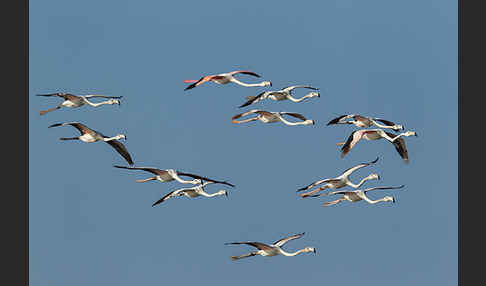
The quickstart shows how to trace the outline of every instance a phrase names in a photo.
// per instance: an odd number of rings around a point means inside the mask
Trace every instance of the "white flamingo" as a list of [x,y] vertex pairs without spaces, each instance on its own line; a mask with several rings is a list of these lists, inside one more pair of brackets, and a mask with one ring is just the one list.
[[[156,180],[163,182],[169,182],[175,180],[181,183],[186,184],[201,184],[202,180],[208,181],[210,182],[224,184],[229,186],[234,187],[234,185],[225,181],[219,181],[193,174],[180,172],[173,169],[160,169],[149,167],[128,167],[115,165],[114,167],[119,168],[133,170],[142,170],[154,174],[155,176],[145,179],[135,181],[141,183]],[[181,178],[178,176],[187,176],[192,178],[195,180],[188,181]]]
[[[356,114],[350,114],[346,115],[342,115],[329,121],[327,125],[344,124],[352,124],[356,126],[361,128],[365,128],[370,127],[374,125],[380,128],[388,129],[392,129],[395,131],[403,130],[404,129],[403,125],[399,125],[387,120],[379,118],[375,118],[367,117]],[[352,120],[346,120],[348,119],[354,119]],[[384,124],[377,123],[379,122]]]
[[366,194],[368,191],[379,190],[396,189],[400,189],[404,187],[403,185],[396,187],[377,187],[369,188],[362,190],[358,190],[350,191],[346,190],[340,191],[335,191],[323,194],[315,195],[310,196],[313,197],[325,196],[329,195],[342,194],[344,196],[336,200],[324,203],[324,206],[328,206],[337,204],[343,201],[356,202],[363,200],[371,204],[375,204],[381,202],[385,202],[390,201],[394,204],[396,202],[395,198],[391,196],[386,196],[380,199],[376,200],[372,200],[367,197]]
[[200,185],[192,187],[193,188],[181,188],[171,192],[167,194],[152,205],[153,206],[157,205],[171,198],[177,197],[184,196],[191,198],[200,197],[198,196],[210,197],[219,196],[223,195],[228,196],[228,192],[225,190],[221,190],[217,192],[210,194],[205,192],[203,188],[207,185],[215,182],[207,181],[205,182],[200,184]]
[[107,143],[112,147],[131,165],[133,165],[132,159],[125,146],[118,140],[122,139],[126,140],[126,136],[123,134],[119,134],[113,137],[108,137],[99,132],[89,128],[85,125],[81,123],[77,122],[67,122],[65,123],[57,123],[49,126],[48,128],[70,125],[74,127],[80,131],[81,136],[66,138],[60,138],[60,140],[80,140],[87,143],[91,143],[99,141],[103,141]]
[[[253,121],[258,120],[264,123],[269,123],[282,122],[287,125],[293,126],[298,125],[306,125],[315,124],[315,120],[306,119],[306,117],[298,113],[284,112],[272,112],[254,109],[244,113],[238,114],[232,117],[232,123],[239,124]],[[286,120],[282,115],[286,115],[294,117],[303,120],[302,122],[291,122]],[[252,114],[256,114],[258,116],[244,120],[235,120],[239,118],[246,116]]]
[[311,252],[316,253],[316,249],[312,247],[306,247],[295,252],[288,252],[284,251],[281,247],[286,243],[291,240],[301,238],[305,233],[301,233],[299,234],[293,235],[279,240],[270,245],[259,242],[250,242],[252,241],[244,242],[239,242],[225,243],[225,245],[233,245],[246,244],[254,247],[259,249],[250,253],[238,256],[231,256],[231,260],[236,260],[257,255],[266,256],[274,256],[278,255],[291,256],[295,256],[301,253],[306,253]]
[[308,185],[297,190],[298,192],[311,189],[321,184],[326,183],[325,185],[318,188],[312,191],[301,194],[302,199],[309,196],[315,193],[328,188],[335,189],[341,188],[347,186],[353,187],[354,188],[358,188],[362,185],[368,180],[376,179],[380,179],[379,174],[371,174],[363,179],[357,184],[352,183],[348,178],[352,173],[361,168],[368,166],[377,162],[379,158],[377,157],[376,159],[370,162],[364,163],[359,164],[346,170],[340,175],[338,177],[325,179],[316,181]]
[[292,97],[291,93],[294,89],[299,88],[305,88],[313,90],[318,90],[320,89],[309,86],[299,85],[294,86],[290,86],[277,91],[266,91],[261,93],[256,96],[251,96],[245,97],[248,101],[238,107],[241,108],[263,100],[267,98],[277,101],[287,100],[287,99],[297,103],[302,101],[308,98],[316,97],[320,97],[320,94],[317,92],[311,92],[304,96],[300,98],[296,98]]
[[[116,97],[112,96],[96,95],[75,95],[67,93],[52,93],[50,94],[37,94],[37,96],[41,96],[50,97],[54,96],[63,98],[65,100],[55,107],[45,110],[40,110],[40,115],[43,115],[47,113],[62,108],[60,107],[75,108],[80,107],[87,104],[93,107],[96,107],[107,104],[110,105],[116,104],[120,105],[120,101],[119,99],[123,96]],[[93,103],[88,100],[88,98],[109,98],[109,100],[97,103]]]
[[192,83],[184,89],[188,90],[196,87],[206,82],[212,81],[218,84],[227,84],[231,82],[235,83],[242,86],[249,87],[259,87],[272,86],[272,83],[269,81],[265,81],[258,83],[249,84],[240,81],[235,78],[234,75],[239,74],[244,74],[249,75],[260,78],[260,75],[250,71],[244,70],[235,71],[213,75],[204,76],[198,80],[184,80],[185,83]]
[[405,162],[407,164],[409,163],[408,154],[406,147],[405,142],[402,136],[418,136],[416,132],[412,131],[408,131],[401,133],[397,135],[389,132],[386,132],[381,129],[366,129],[362,130],[353,131],[348,138],[346,142],[337,143],[338,146],[343,145],[341,149],[341,157],[343,157],[357,144],[359,140],[363,139],[370,140],[378,140],[383,138],[387,140],[392,143],[395,147],[397,151]]

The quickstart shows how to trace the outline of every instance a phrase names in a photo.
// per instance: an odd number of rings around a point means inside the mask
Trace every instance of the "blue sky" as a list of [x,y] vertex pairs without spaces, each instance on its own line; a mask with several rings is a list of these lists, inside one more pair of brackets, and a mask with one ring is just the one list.
[[[29,272],[31,285],[191,285],[198,283],[217,285],[245,285],[253,283],[321,285],[325,283],[344,285],[457,285],[457,1],[330,1],[188,1],[168,3],[161,1],[30,1],[29,70]],[[135,183],[151,174],[112,168],[126,162],[106,144],[57,140],[78,134],[71,126],[48,129],[49,124],[77,120],[107,135],[127,134],[126,145],[137,166],[151,166],[163,169],[171,168],[231,182],[237,187],[228,189],[230,197],[173,199],[153,208],[151,204],[167,193],[183,186],[176,182]],[[374,200],[388,194],[396,197],[397,204],[344,203],[325,208],[322,203],[335,198],[301,199],[294,190],[316,180],[339,175],[344,169],[380,157],[378,162],[351,175],[353,183],[372,173],[379,173],[382,180],[366,182],[365,187],[407,185],[403,190],[369,194]],[[356,127],[325,125],[330,119],[349,112],[391,120],[419,133],[419,137],[405,138],[411,164],[405,165],[391,144],[383,140],[360,142],[342,159],[336,143],[345,140]],[[317,249],[317,254],[304,254],[294,257],[253,257],[234,262],[228,257],[254,250],[248,246],[225,246],[224,242],[254,240],[269,243],[298,232],[307,232],[303,237],[284,245],[289,252],[311,245]],[[123,96],[122,105],[58,110],[40,117],[39,111],[59,104],[60,99],[36,97],[37,93],[62,92]],[[295,84],[308,84],[320,88],[321,96],[300,103],[263,101],[243,109],[236,108],[250,95]],[[274,111],[298,112],[316,121],[314,126],[290,126],[254,122],[243,125],[231,124],[231,116],[252,108]],[[243,75],[238,78],[245,82],[272,81],[272,88],[247,88],[231,84],[223,86],[209,83],[185,92],[183,80],[244,68],[262,75],[261,80]],[[212,193],[222,186],[207,186]],[[297,97],[307,93],[297,90]]]

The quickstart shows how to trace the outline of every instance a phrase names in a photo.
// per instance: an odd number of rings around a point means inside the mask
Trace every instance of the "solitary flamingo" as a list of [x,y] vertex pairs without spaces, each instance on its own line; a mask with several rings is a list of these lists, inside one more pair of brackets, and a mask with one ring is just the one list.
[[317,92],[312,92],[300,98],[294,98],[291,94],[294,89],[299,88],[304,88],[314,90],[320,90],[311,86],[297,85],[295,86],[290,86],[277,91],[266,91],[261,93],[256,96],[247,96],[246,98],[248,101],[238,107],[241,108],[263,100],[267,98],[277,101],[287,100],[288,99],[294,102],[300,102],[308,98],[316,97],[320,97],[320,94]]
[[[253,121],[258,120],[264,123],[269,123],[282,122],[287,125],[306,125],[315,124],[315,120],[306,119],[306,117],[298,113],[284,112],[272,112],[254,109],[244,113],[238,114],[232,117],[232,123],[236,124],[249,122]],[[284,119],[282,115],[286,115],[294,117],[303,120],[302,122],[291,122]],[[244,120],[235,120],[239,118],[246,116],[252,114],[256,114],[258,116]]]
[[295,252],[291,253],[284,251],[281,247],[286,243],[291,240],[301,238],[305,233],[302,233],[294,235],[279,240],[270,245],[258,242],[249,241],[247,242],[237,242],[225,243],[225,245],[233,245],[246,244],[254,247],[259,249],[250,253],[238,256],[231,256],[231,260],[236,260],[257,255],[266,256],[275,256],[280,254],[286,256],[295,256],[301,253],[305,253],[310,252],[316,253],[316,249],[312,247],[306,247]]
[[[405,128],[401,125],[399,125],[392,122],[384,119],[367,117],[355,114],[350,114],[344,115],[338,117],[331,120],[327,125],[342,124],[353,124],[358,127],[362,128],[366,128],[374,125],[380,128],[385,128],[383,129],[389,128],[395,131],[403,130]],[[345,121],[352,118],[354,120]],[[377,123],[379,122],[384,124]]]
[[406,148],[405,141],[401,136],[418,136],[416,132],[412,131],[408,131],[401,133],[397,135],[389,132],[386,132],[381,129],[366,129],[362,130],[353,131],[352,133],[348,138],[346,142],[337,143],[337,146],[344,145],[341,149],[341,157],[343,157],[357,144],[359,140],[363,139],[370,140],[378,140],[384,138],[390,142],[394,145],[397,151],[405,162],[407,164],[409,163],[408,152]]
[[[123,96],[114,97],[116,96],[92,95],[75,95],[67,93],[53,93],[49,94],[37,94],[37,96],[41,96],[50,97],[54,96],[63,98],[65,100],[55,107],[45,110],[40,110],[40,115],[43,115],[47,113],[61,108],[62,107],[75,108],[80,107],[87,104],[93,107],[97,107],[101,105],[110,104],[108,105],[116,104],[120,105],[120,101],[119,99]],[[108,100],[97,103],[93,103],[88,100],[88,98],[111,98]]]
[[370,162],[362,163],[350,168],[346,170],[340,175],[338,177],[327,179],[319,180],[297,190],[298,192],[311,189],[318,185],[323,183],[327,183],[325,185],[318,188],[312,191],[300,194],[302,198],[304,198],[327,188],[336,189],[341,188],[345,186],[350,186],[354,188],[358,188],[368,180],[376,179],[380,179],[379,174],[372,174],[362,179],[357,185],[351,182],[348,177],[354,172],[359,169],[373,164],[377,162],[379,158],[377,157],[376,159]]
[[233,75],[238,74],[242,74],[251,75],[259,78],[261,76],[251,71],[243,70],[239,70],[230,72],[226,73],[223,73],[215,75],[204,76],[198,80],[184,80],[185,83],[193,83],[185,88],[185,90],[188,90],[198,86],[206,82],[210,81],[214,82],[218,84],[226,84],[232,82],[242,86],[249,87],[259,87],[272,86],[272,83],[269,81],[264,81],[259,83],[247,84],[249,83],[244,83],[236,79]]
[[167,194],[152,205],[153,206],[157,205],[171,198],[177,197],[184,196],[191,198],[200,197],[198,196],[210,197],[223,195],[228,196],[228,194],[226,190],[221,190],[217,192],[210,194],[206,193],[203,188],[207,185],[215,182],[207,181],[191,188],[181,188],[171,192]]
[[126,140],[126,136],[123,134],[119,134],[113,137],[108,137],[99,132],[89,128],[85,125],[81,123],[77,122],[67,122],[65,123],[57,123],[49,126],[48,128],[70,125],[74,127],[80,131],[81,136],[68,138],[60,138],[60,140],[80,140],[84,142],[91,143],[99,141],[103,141],[107,143],[112,147],[131,165],[133,165],[132,159],[126,148],[118,139],[122,139]]
[[[234,187],[234,185],[225,181],[219,181],[200,176],[198,175],[180,172],[173,169],[168,169],[164,170],[150,167],[128,167],[115,165],[114,167],[132,170],[142,170],[154,174],[155,176],[145,179],[135,181],[141,183],[156,180],[163,182],[169,182],[175,180],[181,183],[186,184],[201,184],[202,180],[223,184]],[[191,181],[184,180],[178,176],[187,176],[195,179]]]
[[376,200],[372,200],[367,197],[366,194],[369,191],[376,190],[399,189],[403,188],[405,186],[403,185],[396,187],[378,187],[368,188],[363,190],[359,190],[349,191],[347,190],[330,192],[325,194],[313,195],[311,197],[327,196],[328,195],[343,194],[343,197],[336,200],[324,203],[324,206],[328,206],[332,205],[337,204],[343,201],[356,202],[363,200],[371,204],[375,204],[381,202],[385,202],[390,201],[394,204],[396,202],[395,198],[391,196],[386,196],[380,199]]

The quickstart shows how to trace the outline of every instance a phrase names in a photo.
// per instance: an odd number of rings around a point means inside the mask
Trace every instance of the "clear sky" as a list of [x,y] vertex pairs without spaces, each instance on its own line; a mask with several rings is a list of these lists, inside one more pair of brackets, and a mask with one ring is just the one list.
[[[444,0],[292,1],[75,1],[30,1],[29,102],[29,221],[29,263],[30,285],[230,285],[262,284],[301,285],[457,285],[457,181],[457,1]],[[109,136],[126,133],[126,145],[137,166],[171,168],[234,183],[236,187],[208,186],[206,191],[215,192],[223,187],[229,191],[228,198],[175,198],[153,208],[151,204],[167,193],[183,186],[176,182],[134,182],[150,176],[147,172],[116,169],[111,166],[127,164],[110,146],[102,142],[59,141],[60,137],[76,136],[79,132],[70,126],[47,129],[50,124],[77,120]],[[324,207],[323,203],[335,197],[300,199],[295,190],[318,179],[337,176],[345,169],[380,156],[378,163],[355,172],[350,178],[355,183],[372,172],[380,174],[381,180],[367,182],[363,187],[407,185],[403,190],[378,191],[368,195],[374,199],[393,194],[398,202],[370,205],[363,201]],[[345,140],[356,126],[325,126],[334,116],[351,113],[384,118],[404,125],[420,136],[405,138],[411,163],[407,166],[386,140],[360,142],[342,159],[336,143]],[[302,254],[295,257],[254,257],[232,262],[229,257],[254,250],[249,245],[227,246],[225,242],[253,240],[269,243],[298,232],[306,232],[302,238],[290,242],[283,247],[290,252],[310,245],[318,249],[316,254]],[[292,126],[254,122],[242,125],[231,124],[232,115],[251,109],[298,112],[316,121],[314,126]],[[83,107],[76,109],[61,109],[40,117],[39,111],[60,104],[60,99],[34,96],[51,92],[123,96],[121,106]],[[266,100],[240,110],[246,96],[295,84],[308,84],[320,88],[321,97],[298,103]],[[183,80],[245,68],[261,75],[261,80],[243,74],[238,78],[244,82],[272,81],[272,88],[246,87],[208,83],[186,92]],[[304,90],[295,90],[298,97],[308,93]]]

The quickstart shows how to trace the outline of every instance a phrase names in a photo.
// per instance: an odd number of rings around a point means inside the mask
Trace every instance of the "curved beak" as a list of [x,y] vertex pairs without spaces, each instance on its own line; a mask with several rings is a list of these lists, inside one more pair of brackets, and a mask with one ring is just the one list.
[[272,82],[270,82],[270,88],[272,86]]
[[316,250],[315,247],[313,252],[316,254]]
[[392,201],[394,204],[396,202],[395,198],[393,198]]

